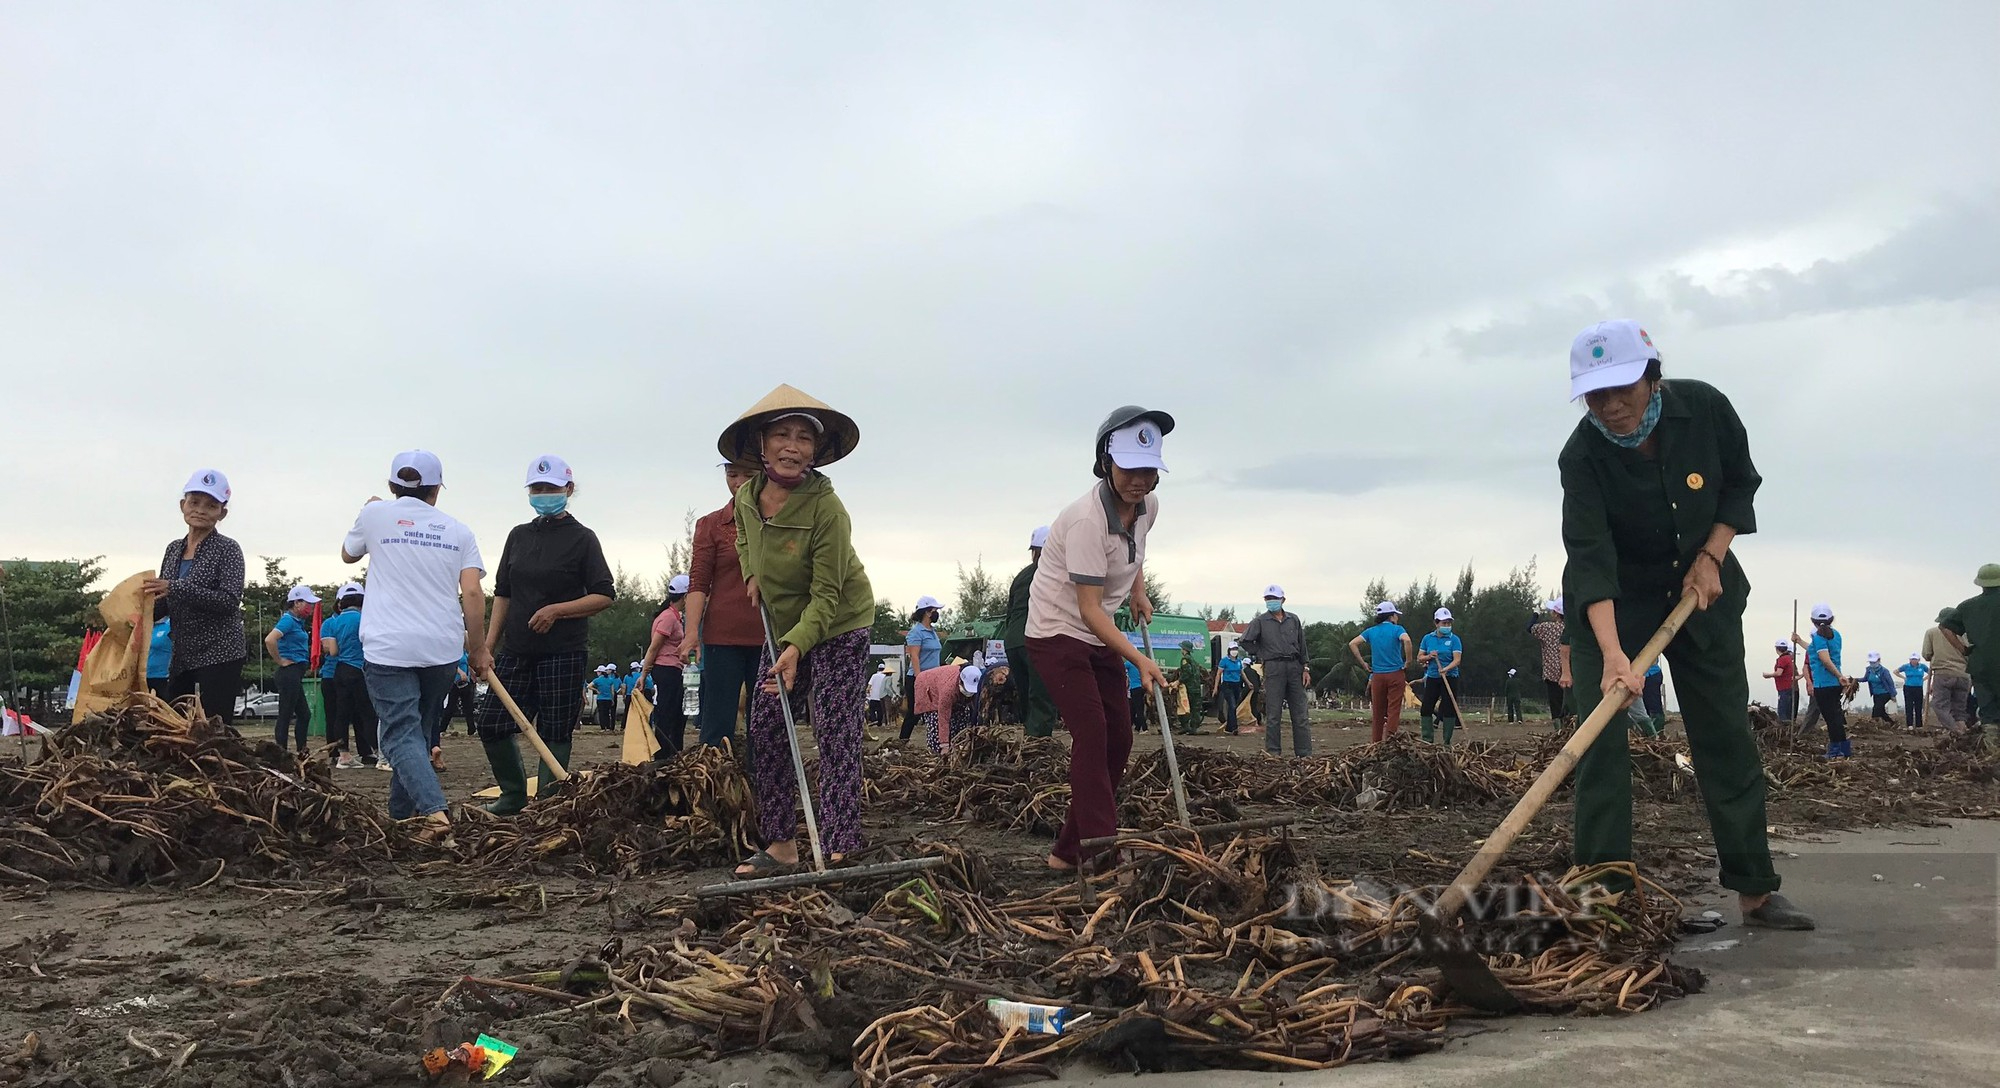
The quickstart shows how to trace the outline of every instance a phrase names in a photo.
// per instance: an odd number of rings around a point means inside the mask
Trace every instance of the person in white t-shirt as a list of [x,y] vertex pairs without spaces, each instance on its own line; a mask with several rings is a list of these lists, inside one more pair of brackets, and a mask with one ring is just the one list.
[[885,705],[892,687],[892,680],[888,673],[888,665],[885,661],[869,679],[867,689],[868,719],[877,725],[886,725]]
[[429,741],[456,676],[461,655],[469,655],[473,675],[486,675],[493,661],[484,640],[483,563],[472,531],[434,506],[443,482],[440,459],[425,450],[409,450],[394,457],[390,472],[391,501],[370,498],[343,542],[342,560],[350,565],[369,555],[368,602],[361,624],[367,686],[379,719],[380,750],[394,771],[388,807],[392,818],[424,820],[418,840],[436,842],[449,839],[447,800],[428,757]]

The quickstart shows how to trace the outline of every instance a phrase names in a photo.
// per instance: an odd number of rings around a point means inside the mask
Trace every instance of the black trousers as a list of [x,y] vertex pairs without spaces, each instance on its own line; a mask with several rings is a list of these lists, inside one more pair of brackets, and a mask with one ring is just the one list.
[[328,699],[329,731],[331,736],[337,728],[340,740],[336,748],[342,747],[351,736],[362,762],[373,765],[378,759],[378,718],[368,691],[364,669],[343,663],[337,666],[330,687],[334,695]]
[[1546,693],[1552,720],[1559,721],[1565,717],[1565,690],[1559,681],[1545,680]]
[[699,701],[700,743],[718,747],[726,738],[737,751],[742,751],[744,736],[737,731],[745,696],[755,682],[762,652],[762,646],[718,645],[703,644],[702,650]]
[[670,757],[681,752],[685,745],[684,673],[681,667],[654,664],[649,672],[656,693],[650,723],[656,743],[656,750],[662,758]]
[[307,662],[295,662],[289,665],[279,667],[274,677],[279,698],[278,715],[274,725],[275,741],[281,748],[286,745],[287,729],[291,725],[296,744],[296,750],[303,755],[308,749],[308,736],[312,710],[306,699],[303,683],[308,667]]
[[1894,697],[1893,693],[1872,693],[1874,701],[1872,716],[1875,720],[1892,721],[1886,710],[1887,705]]
[[244,658],[232,661],[186,670],[173,676],[170,681],[168,699],[175,699],[198,694],[203,712],[208,717],[220,718],[226,723],[233,724],[235,717],[234,703],[241,692]]
[[1847,740],[1846,721],[1842,688],[1838,686],[1813,688],[1814,701],[1826,726],[1829,742],[1838,744]]
[[1143,686],[1129,689],[1130,712],[1134,730],[1143,731],[1148,727],[1148,697]]
[[1458,715],[1453,701],[1447,693],[1444,679],[1437,677],[1426,677],[1423,682],[1423,687],[1420,696],[1421,714],[1427,717],[1450,718],[1457,719]]
[[884,699],[870,699],[867,703],[867,721],[878,726],[886,726],[886,713]]

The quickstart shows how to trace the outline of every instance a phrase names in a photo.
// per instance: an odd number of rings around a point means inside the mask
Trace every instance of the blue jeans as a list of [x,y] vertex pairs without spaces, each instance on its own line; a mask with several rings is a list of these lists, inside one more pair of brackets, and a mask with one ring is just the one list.
[[368,662],[364,668],[369,694],[378,716],[380,750],[393,769],[388,806],[391,817],[398,820],[445,811],[449,805],[429,760],[430,738],[441,722],[445,698],[456,680],[457,662],[421,667],[395,667]]
[[1788,690],[1780,690],[1777,694],[1777,705],[1776,712],[1778,720],[1785,723],[1793,723],[1796,718],[1796,689]]

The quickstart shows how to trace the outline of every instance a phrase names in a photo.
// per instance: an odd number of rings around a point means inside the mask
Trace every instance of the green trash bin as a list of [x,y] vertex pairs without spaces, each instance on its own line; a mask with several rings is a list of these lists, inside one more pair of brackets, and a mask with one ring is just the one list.
[[311,716],[309,727],[309,737],[325,738],[327,731],[327,717],[321,678],[314,676],[310,676],[302,680]]

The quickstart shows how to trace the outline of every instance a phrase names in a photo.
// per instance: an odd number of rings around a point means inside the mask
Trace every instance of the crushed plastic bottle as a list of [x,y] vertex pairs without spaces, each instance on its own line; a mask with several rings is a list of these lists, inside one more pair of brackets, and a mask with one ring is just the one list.
[[1033,1034],[1060,1035],[1070,1028],[1090,1018],[1090,1014],[1073,1014],[1066,1008],[1060,1006],[1033,1004],[996,998],[988,999],[989,1014],[1004,1028],[1014,1028]]

